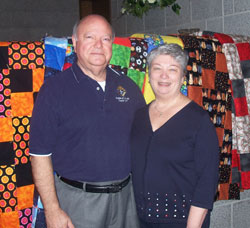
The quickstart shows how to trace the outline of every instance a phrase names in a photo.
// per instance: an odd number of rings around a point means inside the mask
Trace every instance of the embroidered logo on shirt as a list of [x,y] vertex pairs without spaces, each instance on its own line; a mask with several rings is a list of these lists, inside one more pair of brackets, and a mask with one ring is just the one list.
[[117,89],[118,96],[115,98],[120,102],[127,102],[129,99],[129,97],[125,97],[126,93],[126,91],[122,86],[118,86]]

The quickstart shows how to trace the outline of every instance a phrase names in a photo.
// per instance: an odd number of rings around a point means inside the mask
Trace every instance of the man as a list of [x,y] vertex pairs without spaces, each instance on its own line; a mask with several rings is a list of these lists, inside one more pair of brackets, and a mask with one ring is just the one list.
[[45,213],[47,228],[133,228],[138,227],[132,187],[130,179],[130,160],[129,135],[134,113],[139,108],[145,104],[143,97],[137,86],[128,77],[124,76],[107,67],[112,55],[112,44],[113,38],[111,25],[101,16],[97,15],[90,15],[81,20],[74,29],[72,38],[75,51],[77,55],[77,63],[65,71],[47,80],[43,85],[37,98],[32,117],[30,140],[30,150],[32,169],[35,185],[41,197]]

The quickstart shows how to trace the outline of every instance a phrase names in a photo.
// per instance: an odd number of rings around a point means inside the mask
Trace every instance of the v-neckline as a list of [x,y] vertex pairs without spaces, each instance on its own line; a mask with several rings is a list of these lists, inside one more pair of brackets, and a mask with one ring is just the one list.
[[157,132],[166,125],[174,118],[178,115],[192,103],[195,102],[191,100],[191,101],[184,106],[172,116],[159,127],[157,129],[153,130],[153,129],[150,117],[149,110],[150,104],[148,105],[147,112],[147,117],[150,125],[151,131],[152,133],[156,133]]

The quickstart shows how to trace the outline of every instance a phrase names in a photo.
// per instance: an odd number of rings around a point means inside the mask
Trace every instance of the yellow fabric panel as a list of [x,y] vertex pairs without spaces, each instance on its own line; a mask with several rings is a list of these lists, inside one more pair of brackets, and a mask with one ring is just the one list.
[[[167,43],[175,43],[181,46],[182,47],[184,47],[182,40],[180,38],[173,36],[160,36],[166,44]],[[140,33],[131,35],[131,37],[136,38],[143,38],[143,39],[151,36],[147,34],[138,34]]]
[[[145,76],[146,77],[144,83],[144,90],[143,94],[147,104],[151,102],[151,101],[155,99],[155,97],[150,84],[149,83],[148,69]],[[182,40],[180,38],[172,36],[161,36],[162,40],[166,43],[175,43],[179,45],[183,48],[184,48],[184,46]],[[149,35],[143,34],[134,34],[130,37],[139,38],[145,38],[149,37]]]
[[10,42],[0,42],[0,46],[9,46]]
[[12,125],[12,118],[0,118],[0,142],[4,142],[13,141],[13,135],[15,130]]
[[26,186],[18,187],[17,190],[18,209],[18,210],[22,210],[26,208],[31,208],[33,205],[33,199],[34,189],[34,185],[28,185]]
[[161,37],[165,43],[175,43],[179,45],[183,48],[184,48],[184,45],[181,39],[177,37],[171,36],[161,36]]
[[11,211],[13,212],[1,213],[0,214],[0,222],[1,226],[0,227],[3,228],[19,228],[20,226],[19,220],[18,211]]
[[145,76],[146,78],[144,86],[144,93],[143,93],[145,100],[147,104],[151,102],[151,101],[155,99],[155,96],[153,91],[149,82],[149,80],[148,71]]
[[11,103],[12,115],[15,116],[28,116],[32,115],[33,105],[33,93],[31,92],[24,92],[22,93],[12,93],[11,96]]
[[33,74],[33,90],[34,92],[38,92],[44,81],[44,75],[45,69],[43,68],[36,68],[32,70]]

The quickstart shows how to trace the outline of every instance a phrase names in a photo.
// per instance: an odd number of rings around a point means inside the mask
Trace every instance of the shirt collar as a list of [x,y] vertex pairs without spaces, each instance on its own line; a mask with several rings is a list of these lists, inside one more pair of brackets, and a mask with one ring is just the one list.
[[[94,81],[96,81],[84,73],[78,65],[77,63],[74,63],[72,66],[73,73],[75,78],[78,83],[83,79],[90,79]],[[110,73],[114,74],[118,74],[116,76],[120,75],[120,74],[112,69],[108,66],[106,68],[106,81],[110,81],[108,80]]]
[[78,83],[83,79],[85,79],[83,78],[87,79],[87,74],[86,76],[76,62],[72,65],[72,69],[73,75]]

